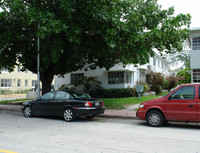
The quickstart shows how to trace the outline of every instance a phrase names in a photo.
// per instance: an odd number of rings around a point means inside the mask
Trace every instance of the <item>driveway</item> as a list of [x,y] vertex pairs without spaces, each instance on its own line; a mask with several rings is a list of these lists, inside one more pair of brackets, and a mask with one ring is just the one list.
[[164,152],[169,153],[169,152],[184,153],[196,153],[200,152],[200,143],[199,134],[200,126],[195,124],[175,123],[171,123],[163,127],[157,128],[148,127],[146,122],[138,120],[107,119],[101,118],[97,118],[90,120],[82,118],[70,123],[63,121],[62,118],[41,118],[37,117],[31,118],[25,118],[21,112],[13,112],[0,110],[0,150],[5,150],[20,153],[97,153],[160,153]]

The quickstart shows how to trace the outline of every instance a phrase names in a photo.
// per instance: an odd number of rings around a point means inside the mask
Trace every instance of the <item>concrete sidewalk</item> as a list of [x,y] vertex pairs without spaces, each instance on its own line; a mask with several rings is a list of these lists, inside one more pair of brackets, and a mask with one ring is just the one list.
[[5,94],[1,95],[0,93],[0,101],[11,100],[22,99],[26,98],[26,94]]
[[[139,119],[136,116],[136,111],[128,110],[108,110],[106,109],[104,113],[105,114],[98,115],[98,117],[114,118],[129,119]],[[13,111],[21,111],[21,106],[19,105],[0,105],[0,110]]]

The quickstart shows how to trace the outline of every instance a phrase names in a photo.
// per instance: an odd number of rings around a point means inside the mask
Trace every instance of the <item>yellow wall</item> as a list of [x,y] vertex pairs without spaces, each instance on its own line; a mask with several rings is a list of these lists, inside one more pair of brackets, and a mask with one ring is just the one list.
[[[21,72],[23,71],[18,72],[18,67],[16,66],[13,72],[9,72],[1,71],[0,77],[0,81],[1,83],[1,79],[11,79],[12,83],[11,82],[11,87],[2,87],[0,84],[0,89],[3,90],[10,90],[14,91],[28,89],[34,88],[32,86],[32,80],[37,80],[37,74],[33,74],[33,73],[29,71],[28,70],[26,74],[26,72]],[[20,87],[17,87],[17,85],[19,78],[21,81]],[[28,85],[26,88],[25,85],[25,80],[28,80]]]

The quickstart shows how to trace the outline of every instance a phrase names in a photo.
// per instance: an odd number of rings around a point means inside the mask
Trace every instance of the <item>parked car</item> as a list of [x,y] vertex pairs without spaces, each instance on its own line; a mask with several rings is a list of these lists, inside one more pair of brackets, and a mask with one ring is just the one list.
[[200,120],[200,84],[184,84],[186,85],[181,85],[176,88],[172,91],[166,95],[160,98],[141,103],[137,112],[137,116],[142,120],[146,120],[148,124],[149,125],[155,127],[161,126],[162,125],[167,121],[190,121],[199,122]]
[[85,116],[88,118],[92,118],[96,115],[99,114],[103,114],[105,109],[104,102],[96,99],[91,98],[88,94],[79,92],[75,92],[57,91],[53,91],[47,93],[40,98],[36,100],[31,101],[23,103],[22,106],[22,113],[23,111],[25,117],[40,116],[63,116],[65,121],[70,122],[68,121],[72,121],[77,117],[81,116]]

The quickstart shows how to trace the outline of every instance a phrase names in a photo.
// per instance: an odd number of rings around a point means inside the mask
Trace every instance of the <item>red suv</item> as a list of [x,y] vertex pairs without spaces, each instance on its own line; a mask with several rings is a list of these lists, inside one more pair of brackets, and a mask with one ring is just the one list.
[[140,104],[139,109],[137,112],[137,116],[142,120],[146,120],[148,124],[148,125],[156,127],[159,126],[163,125],[166,121],[170,120],[171,121],[190,121],[199,122],[200,120],[200,84],[185,84],[179,86],[171,92],[161,98],[156,99],[144,102]]

